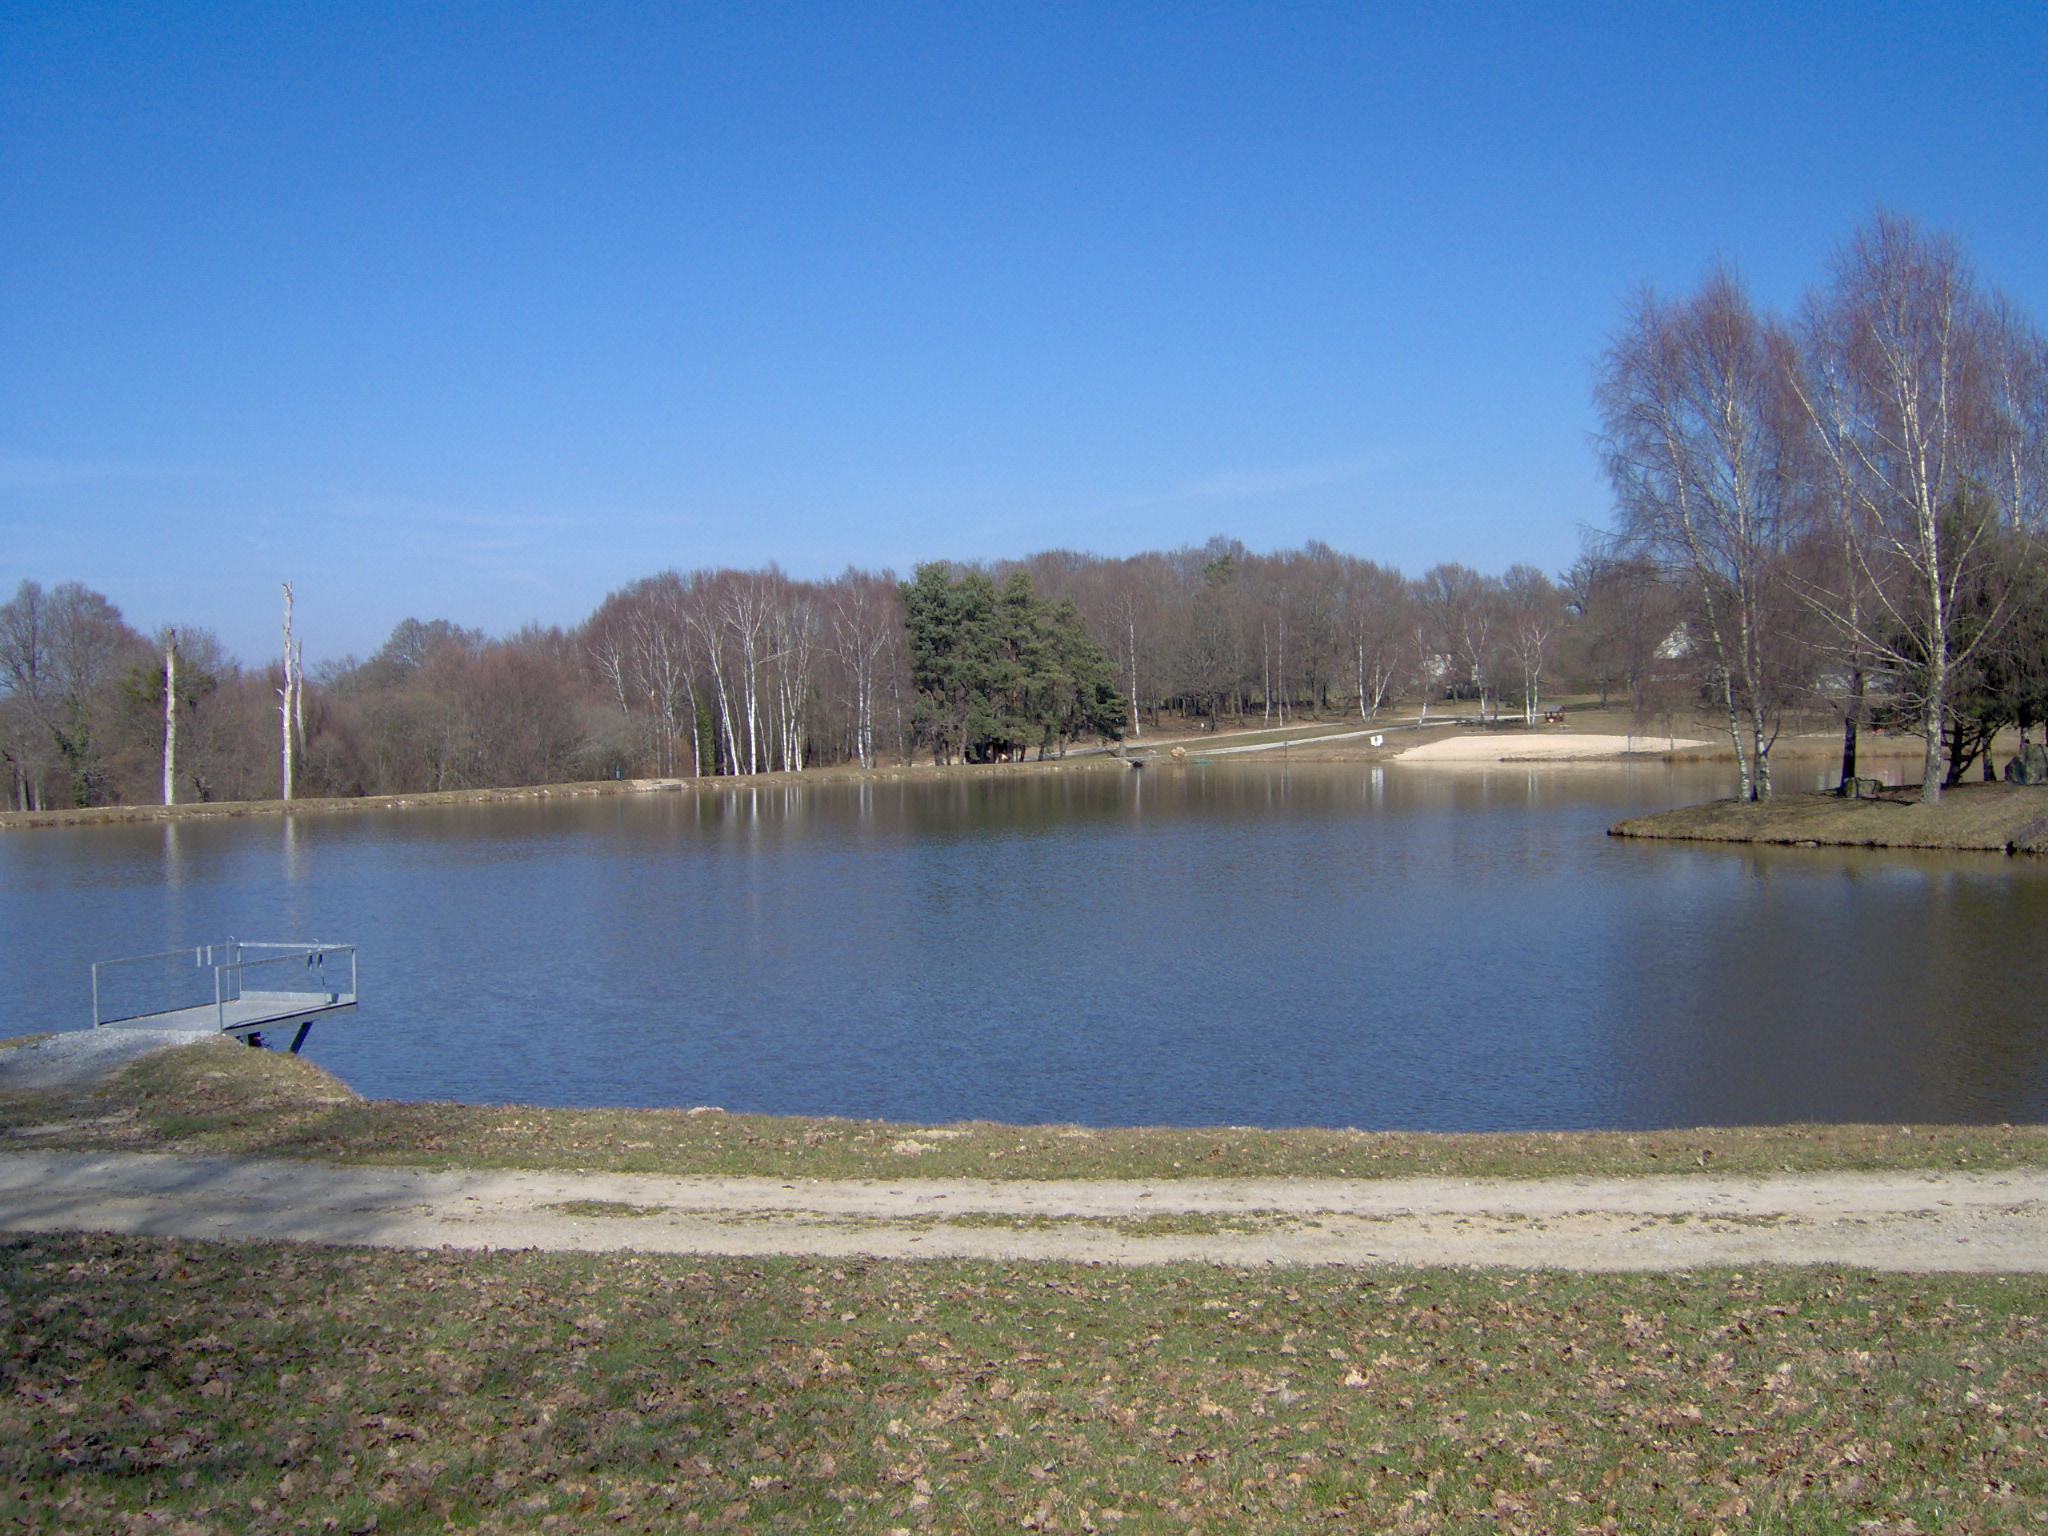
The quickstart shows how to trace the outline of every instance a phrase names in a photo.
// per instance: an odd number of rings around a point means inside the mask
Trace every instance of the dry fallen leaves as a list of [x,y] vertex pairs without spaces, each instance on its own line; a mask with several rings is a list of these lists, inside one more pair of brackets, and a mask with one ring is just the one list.
[[32,1529],[260,1530],[531,1531],[824,1528],[855,1531],[1323,1529],[1688,1530],[2018,1529],[2048,1498],[2040,1287],[2032,1281],[1807,1273],[1641,1277],[1315,1271],[1287,1276],[1222,1269],[684,1260],[626,1255],[397,1253],[189,1243],[79,1235],[0,1241],[0,1469],[6,1517]]

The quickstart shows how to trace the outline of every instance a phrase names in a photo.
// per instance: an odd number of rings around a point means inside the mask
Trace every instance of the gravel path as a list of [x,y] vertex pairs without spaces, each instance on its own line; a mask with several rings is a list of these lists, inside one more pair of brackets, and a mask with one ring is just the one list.
[[1772,1263],[1846,1265],[1890,1270],[2048,1272],[2048,1169],[1989,1174],[1851,1173],[1747,1179],[1695,1176],[1624,1180],[848,1181],[790,1181],[338,1166],[288,1160],[182,1158],[154,1154],[0,1153],[0,1229],[81,1229],[219,1239],[276,1239],[402,1247],[609,1249],[694,1253],[1061,1260],[1135,1264],[1190,1260],[1234,1264],[1436,1264],[1630,1271]]
[[156,1049],[218,1038],[216,1031],[196,1032],[113,1027],[64,1031],[30,1043],[0,1047],[0,1092],[89,1087],[112,1070]]

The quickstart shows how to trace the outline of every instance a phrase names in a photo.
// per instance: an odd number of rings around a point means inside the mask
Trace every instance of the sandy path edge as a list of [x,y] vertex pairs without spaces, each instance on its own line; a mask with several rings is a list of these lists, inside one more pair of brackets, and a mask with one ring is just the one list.
[[[1048,1260],[1134,1264],[1192,1261],[1232,1264],[1463,1265],[1608,1271],[1773,1263],[1843,1265],[1891,1270],[2048,1273],[2048,1168],[1989,1173],[1845,1173],[1755,1178],[1680,1176],[1641,1179],[1475,1180],[983,1181],[934,1179],[798,1181],[331,1165],[282,1159],[219,1159],[124,1153],[0,1153],[0,1228],[22,1231],[88,1230],[185,1237],[407,1247]],[[570,1214],[575,1201],[637,1207],[637,1215]]]

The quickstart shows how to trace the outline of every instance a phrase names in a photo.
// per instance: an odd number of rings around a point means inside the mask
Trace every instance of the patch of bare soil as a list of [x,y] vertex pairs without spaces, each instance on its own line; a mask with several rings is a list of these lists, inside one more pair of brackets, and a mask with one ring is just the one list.
[[27,1231],[85,1230],[183,1238],[282,1240],[405,1248],[624,1250],[691,1253],[1053,1260],[1122,1264],[1451,1265],[1594,1271],[1674,1270],[1716,1265],[1827,1264],[1890,1270],[2048,1273],[2048,1169],[1989,1173],[1844,1173],[1757,1178],[1689,1176],[1637,1179],[1489,1180],[788,1180],[345,1166],[280,1159],[186,1158],[117,1153],[26,1152],[0,1156],[0,1228]]

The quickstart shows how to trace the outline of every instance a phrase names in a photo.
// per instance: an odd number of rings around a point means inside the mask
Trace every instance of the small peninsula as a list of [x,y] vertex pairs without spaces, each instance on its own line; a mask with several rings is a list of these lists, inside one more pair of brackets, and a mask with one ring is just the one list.
[[1801,846],[1840,846],[2048,854],[2048,787],[1982,783],[1950,786],[1937,804],[1921,804],[1917,785],[1888,790],[1874,798],[1846,799],[1830,792],[1785,794],[1758,803],[1726,799],[1622,821],[1610,829],[1611,836]]

